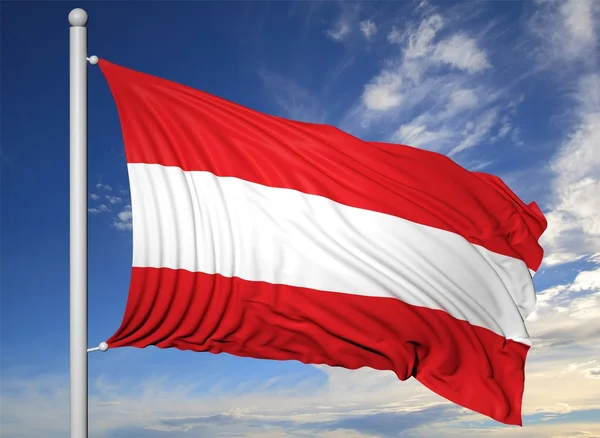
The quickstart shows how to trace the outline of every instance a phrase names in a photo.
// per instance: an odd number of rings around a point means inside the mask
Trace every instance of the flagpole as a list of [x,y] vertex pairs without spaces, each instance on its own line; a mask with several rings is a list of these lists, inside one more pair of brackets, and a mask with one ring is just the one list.
[[70,438],[88,438],[88,382],[87,339],[88,335],[87,308],[87,233],[87,81],[87,30],[88,14],[82,9],[76,8],[69,13],[70,33]]

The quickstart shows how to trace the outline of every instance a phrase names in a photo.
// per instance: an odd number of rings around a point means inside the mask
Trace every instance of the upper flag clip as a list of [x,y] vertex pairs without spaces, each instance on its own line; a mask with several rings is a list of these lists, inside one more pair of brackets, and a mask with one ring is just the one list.
[[94,65],[98,64],[99,60],[100,59],[96,56],[94,55],[90,57],[88,57],[86,58],[88,62],[92,65]]

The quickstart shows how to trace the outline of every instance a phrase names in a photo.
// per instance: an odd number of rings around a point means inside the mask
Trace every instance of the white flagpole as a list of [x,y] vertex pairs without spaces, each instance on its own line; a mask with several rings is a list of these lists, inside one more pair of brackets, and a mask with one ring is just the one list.
[[87,30],[88,14],[82,9],[76,8],[69,13],[70,33],[70,438],[88,438],[88,377],[87,346],[88,329],[87,314],[87,273],[87,239],[88,235],[87,212]]

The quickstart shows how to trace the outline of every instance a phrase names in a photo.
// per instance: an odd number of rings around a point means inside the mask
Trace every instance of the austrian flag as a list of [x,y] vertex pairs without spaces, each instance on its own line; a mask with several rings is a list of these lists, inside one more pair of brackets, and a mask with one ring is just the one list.
[[100,60],[100,66],[114,96],[122,127],[131,191],[133,223],[133,264],[129,294],[122,325],[107,342],[111,348],[124,346],[174,348],[276,360],[290,360],[355,369],[363,367],[393,371],[401,381],[413,377],[440,396],[503,423],[520,425],[525,362],[531,342],[524,322],[537,302],[531,277],[541,264],[543,250],[537,242],[547,225],[536,203],[524,204],[498,177],[466,170],[443,155],[407,146],[363,141],[331,126],[298,122],[258,112],[191,88]]

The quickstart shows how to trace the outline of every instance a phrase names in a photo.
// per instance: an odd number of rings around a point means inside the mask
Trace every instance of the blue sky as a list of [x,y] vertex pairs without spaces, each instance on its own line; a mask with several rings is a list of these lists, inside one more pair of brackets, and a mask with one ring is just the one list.
[[[526,201],[537,200],[550,224],[542,242],[547,255],[535,278],[539,305],[527,324],[534,342],[527,367],[523,429],[503,426],[448,403],[412,381],[399,383],[392,374],[363,369],[357,371],[149,348],[142,350],[124,348],[89,355],[91,437],[188,437],[211,436],[301,437],[492,436],[600,436],[600,76],[598,66],[600,3],[589,0],[560,1],[498,2],[179,2],[2,2],[1,7],[1,173],[1,437],[63,437],[68,429],[68,219],[69,215],[68,166],[68,11],[83,6],[89,14],[89,52],[121,65],[173,80],[268,113],[308,121],[333,124],[364,139],[405,143],[447,154],[463,166],[499,175]],[[89,66],[89,346],[95,346],[118,328],[125,306],[131,262],[131,218],[127,176],[120,127],[114,103],[99,69]]]

